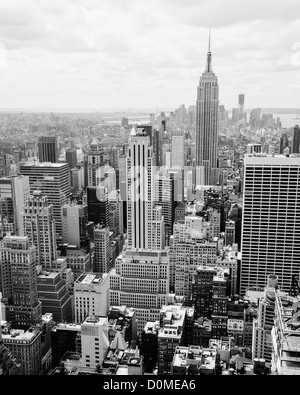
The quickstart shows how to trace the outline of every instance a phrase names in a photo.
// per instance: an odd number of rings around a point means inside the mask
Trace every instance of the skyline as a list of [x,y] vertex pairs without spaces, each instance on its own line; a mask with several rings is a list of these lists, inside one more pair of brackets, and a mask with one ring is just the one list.
[[237,0],[219,1],[187,1],[155,0],[144,2],[100,1],[57,1],[16,0],[3,2],[0,6],[0,109],[46,109],[145,108],[174,108],[181,104],[195,105],[199,80],[204,70],[208,43],[209,25],[212,31],[211,48],[214,60],[212,69],[218,76],[220,88],[220,103],[229,109],[237,106],[237,95],[245,92],[246,98],[245,108],[263,107],[294,108],[300,99],[299,89],[300,85],[300,27],[296,0],[257,3],[244,4],[242,10]]

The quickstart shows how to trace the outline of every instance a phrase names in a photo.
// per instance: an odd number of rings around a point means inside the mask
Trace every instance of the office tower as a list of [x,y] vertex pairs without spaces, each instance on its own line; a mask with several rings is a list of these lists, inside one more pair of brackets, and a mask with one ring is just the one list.
[[20,173],[29,177],[30,191],[31,195],[34,191],[39,190],[48,197],[48,202],[53,205],[53,214],[55,222],[56,236],[61,237],[62,236],[61,213],[61,207],[69,201],[70,193],[70,173],[68,164],[58,163],[51,163],[27,162],[20,166]]
[[245,95],[243,94],[239,94],[238,101],[239,118],[239,120],[243,118],[244,114],[245,97]]
[[212,56],[209,44],[209,49],[207,57],[207,64],[205,72],[202,74],[198,88],[197,101],[196,130],[196,166],[204,168],[204,185],[215,185],[217,180],[218,156],[218,132],[219,90],[217,77],[212,70]]
[[226,222],[225,231],[225,246],[229,246],[235,243],[235,222],[231,220],[227,220]]
[[153,128],[155,124],[156,117],[155,113],[151,113],[150,116],[150,123]]
[[227,336],[227,331],[228,309],[228,275],[226,275],[226,272],[222,271],[217,273],[213,280],[213,287],[212,310],[212,339],[220,339]]
[[75,149],[67,149],[66,152],[66,161],[68,164],[70,169],[72,169],[76,167],[77,165],[77,150]]
[[174,288],[177,296],[184,296],[189,300],[192,294],[192,284],[195,270],[200,266],[212,266],[215,264],[217,256],[217,242],[208,242],[206,239],[208,224],[204,221],[202,217],[194,217],[190,216],[185,218],[185,223],[175,223],[170,244],[170,286]]
[[38,146],[39,160],[41,163],[46,162],[53,163],[57,163],[58,161],[58,152],[57,141],[57,137],[53,136],[43,136],[38,139]]
[[91,271],[92,269],[92,262],[91,264],[92,259],[91,256],[92,252],[86,252],[86,251],[82,249],[78,249],[71,246],[68,246],[65,253],[66,258],[67,268],[71,269],[74,275],[74,281],[75,281],[80,277],[82,273]]
[[192,299],[195,304],[195,318],[199,318],[204,317],[211,318],[212,312],[212,307],[213,285],[213,280],[217,273],[216,268],[208,267],[201,267],[201,266],[196,269],[192,285]]
[[52,330],[51,335],[52,363],[52,368],[58,367],[62,358],[66,352],[74,352],[81,353],[81,325],[77,325],[72,323],[57,323]]
[[209,231],[208,240],[210,241],[214,241],[215,239],[220,237],[221,217],[220,212],[216,209],[211,208],[207,210],[209,225]]
[[84,204],[78,204],[74,202],[66,205],[62,206],[62,214],[61,218],[62,222],[62,242],[75,246],[78,248],[82,248],[89,252],[90,246],[90,242],[92,241],[94,232],[94,223],[88,221],[88,206]]
[[72,322],[72,310],[71,297],[65,282],[62,277],[61,273],[57,272],[41,272],[37,278],[38,299],[41,300],[43,314],[50,313],[53,315],[53,320],[56,322]]
[[174,197],[174,179],[171,174],[164,175],[160,173],[156,173],[154,181],[154,196],[155,204],[162,207],[162,213],[164,218],[165,238],[165,245],[169,246],[170,237],[173,233],[173,225],[175,221],[175,211],[176,203]]
[[174,132],[174,133],[172,137],[172,167],[176,167],[183,168],[185,164],[184,139],[184,135],[182,131]]
[[51,269],[53,262],[55,262],[57,258],[56,241],[55,224],[53,210],[53,205],[49,204],[47,196],[44,196],[41,191],[35,191],[29,197],[22,213],[23,217],[23,221],[24,233],[28,236],[30,240],[37,248],[37,264],[42,265],[43,269]]
[[96,187],[100,185],[104,178],[104,151],[101,143],[95,138],[92,142],[90,146],[90,150],[88,152],[88,187]]
[[251,128],[256,128],[260,127],[261,115],[261,109],[255,109],[250,112],[249,123]]
[[119,184],[120,198],[122,202],[123,214],[123,220],[124,232],[127,228],[127,160],[126,155],[120,155],[119,158]]
[[160,168],[163,164],[163,153],[162,149],[163,144],[162,133],[159,129],[154,129],[153,132],[153,136],[152,140],[153,144],[153,148],[154,166],[155,166]]
[[113,266],[114,262],[110,258],[110,231],[109,227],[101,227],[100,225],[95,227],[94,234],[94,253],[93,272],[98,273],[109,273],[109,272]]
[[108,335],[108,322],[107,318],[92,315],[87,317],[85,321],[81,325],[81,343],[82,347],[81,354],[81,362],[83,366],[88,367],[95,369],[97,365],[101,366],[107,354],[109,346]]
[[96,225],[100,225],[105,227],[109,227],[109,209],[108,190],[107,186],[103,185],[99,185],[98,187],[87,187],[87,194],[88,216],[88,220]]
[[123,117],[121,121],[121,126],[124,128],[128,128],[129,124],[129,119],[124,117]]
[[114,236],[116,236],[119,234],[123,235],[124,231],[123,214],[123,201],[121,200],[121,196],[120,191],[113,190],[109,195],[109,204],[110,210],[116,214],[116,224],[114,228],[115,229],[109,229],[114,232]]
[[300,245],[296,242],[300,229],[299,213],[300,199],[297,190],[300,180],[300,158],[294,157],[287,157],[279,155],[269,156],[265,154],[254,156],[246,155],[244,162],[244,194],[242,228],[242,237],[241,250],[242,254],[241,265],[241,295],[245,294],[246,289],[255,286],[264,287],[268,274],[276,274],[280,280],[280,290],[288,292],[290,288],[293,274],[299,274]]
[[300,152],[300,127],[297,125],[296,125],[293,131],[292,151],[293,154],[299,154]]
[[88,315],[107,316],[109,305],[109,274],[83,273],[76,281],[74,285],[75,303],[75,323],[81,323],[85,320]]
[[36,328],[32,327],[27,330],[28,331],[13,329],[9,330],[2,334],[2,338],[4,346],[8,349],[20,367],[20,373],[22,376],[26,376],[30,375],[34,376],[41,375],[42,371],[42,342],[41,340],[42,334],[40,330]]
[[110,273],[110,304],[118,306],[124,305],[133,307],[135,309],[138,323],[138,331],[141,332],[148,321],[154,321],[158,319],[160,308],[167,303],[169,290],[169,254],[167,250],[160,251],[146,250],[141,250],[137,251],[124,249],[121,255],[116,259],[115,266]]
[[247,303],[245,303],[243,299],[240,299],[238,295],[232,295],[228,300],[228,309],[227,332],[228,336],[234,339],[235,346],[244,346],[244,325],[245,311],[245,307],[247,307]]
[[23,221],[21,213],[23,207],[30,193],[29,184],[29,178],[25,176],[13,176],[9,178],[0,179],[0,211],[2,228],[3,232],[10,232],[14,233],[19,236],[23,236]]
[[[289,148],[289,142],[288,137],[286,133],[283,133],[281,138],[280,139],[280,152],[278,153],[286,155],[286,148]],[[290,153],[290,151],[287,152]]]
[[162,212],[161,207],[154,206],[153,185],[153,178],[154,174],[153,167],[153,150],[150,144],[150,137],[139,131],[132,129],[130,136],[127,160],[127,190],[128,196],[127,233],[128,247],[134,249],[154,249],[159,250],[163,248],[164,238],[164,232]]
[[274,324],[271,332],[272,340],[272,372],[278,375],[299,375],[300,371],[299,348],[300,337],[299,328],[299,320],[300,312],[299,314],[300,303],[299,299],[288,296],[280,295],[277,293],[275,297]]
[[0,259],[3,300],[6,307],[6,318],[15,328],[24,328],[28,329],[30,326],[38,324],[41,320],[42,313],[41,310],[41,304],[38,299],[37,282],[37,273],[36,268],[37,264],[36,251],[36,247],[31,245],[28,237],[6,236],[0,243],[0,247],[1,261]]

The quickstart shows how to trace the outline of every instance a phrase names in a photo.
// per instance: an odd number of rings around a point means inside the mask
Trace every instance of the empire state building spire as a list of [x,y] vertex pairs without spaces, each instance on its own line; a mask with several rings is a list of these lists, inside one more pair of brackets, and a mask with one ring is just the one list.
[[206,72],[212,72],[212,62],[211,45],[211,27],[209,30],[209,41],[207,57],[207,63]]

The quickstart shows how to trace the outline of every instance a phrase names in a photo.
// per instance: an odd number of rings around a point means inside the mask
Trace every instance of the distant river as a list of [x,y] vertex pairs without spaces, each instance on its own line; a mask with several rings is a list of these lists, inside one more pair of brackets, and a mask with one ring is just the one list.
[[[283,129],[284,128],[290,128],[295,126],[296,125],[300,125],[300,116],[295,114],[273,114],[273,116],[275,119],[275,121],[277,117],[281,119]],[[295,118],[299,117],[298,118],[298,119]]]

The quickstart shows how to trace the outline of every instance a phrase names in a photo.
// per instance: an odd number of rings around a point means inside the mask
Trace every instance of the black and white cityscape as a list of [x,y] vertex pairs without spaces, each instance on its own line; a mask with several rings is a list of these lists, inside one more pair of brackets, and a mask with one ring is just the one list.
[[117,376],[148,376],[153,384],[158,377],[192,378],[196,376],[300,375],[300,10],[298,0],[240,2],[236,0],[122,0],[2,0],[0,6],[0,376],[105,376],[108,389],[135,389],[137,384],[113,381]]

